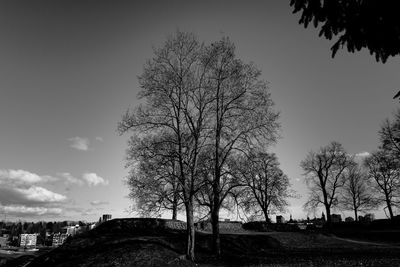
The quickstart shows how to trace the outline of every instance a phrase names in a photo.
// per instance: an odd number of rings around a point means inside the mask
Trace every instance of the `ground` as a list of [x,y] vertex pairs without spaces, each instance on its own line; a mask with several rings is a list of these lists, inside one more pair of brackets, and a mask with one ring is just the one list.
[[[400,243],[375,240],[371,241],[346,237],[344,230],[339,238],[338,233],[333,234],[319,231],[287,232],[268,232],[264,233],[247,231],[221,234],[222,254],[221,260],[214,257],[211,252],[211,233],[196,232],[196,264],[184,259],[185,243],[185,232],[181,230],[164,229],[162,220],[154,221],[149,220],[138,223],[128,219],[110,221],[89,232],[72,239],[62,246],[36,258],[28,266],[142,266],[250,266],[400,266]],[[7,266],[13,266],[11,261]]]

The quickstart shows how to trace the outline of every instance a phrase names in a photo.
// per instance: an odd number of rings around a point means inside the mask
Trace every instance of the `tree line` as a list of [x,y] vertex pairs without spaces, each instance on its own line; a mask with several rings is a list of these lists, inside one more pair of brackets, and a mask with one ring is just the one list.
[[[130,198],[134,201],[133,208],[145,216],[158,216],[166,211],[171,211],[172,219],[176,219],[178,212],[185,211],[187,226],[187,242],[186,257],[194,261],[195,230],[194,225],[195,217],[210,219],[213,233],[213,251],[220,256],[219,217],[221,209],[233,210],[247,217],[261,217],[269,223],[271,214],[284,211],[290,197],[297,197],[290,187],[289,178],[281,170],[277,156],[269,151],[270,146],[276,143],[280,136],[279,113],[275,109],[267,82],[261,79],[261,72],[254,64],[244,62],[236,56],[234,44],[227,37],[209,44],[200,43],[194,34],[177,31],[175,35],[169,36],[163,46],[154,49],[154,56],[145,64],[143,72],[139,77],[140,90],[139,95],[140,104],[125,113],[118,125],[119,134],[130,134],[125,165],[130,170],[126,182],[130,190]],[[400,138],[399,133],[400,111],[393,122],[387,119],[380,132],[381,144],[377,151],[358,163],[354,157],[346,152],[341,144],[333,142],[316,152],[311,151],[301,163],[306,183],[310,189],[309,198],[304,207],[311,210],[322,206],[326,209],[327,223],[331,224],[331,209],[336,208],[353,211],[356,221],[359,213],[374,209],[382,205],[390,218],[394,217],[393,209],[399,205],[399,168]]]
[[327,216],[327,223],[331,224],[331,210],[335,208],[352,211],[357,222],[359,212],[364,212],[382,207],[387,217],[393,220],[395,216],[394,211],[400,207],[400,110],[398,110],[393,121],[386,119],[379,132],[380,145],[376,150],[361,160],[356,161],[354,156],[347,153],[339,142],[333,142],[326,146],[320,148],[318,152],[311,151],[301,163],[307,185],[309,186],[310,192],[309,198],[303,207],[313,210],[322,205],[325,208]]

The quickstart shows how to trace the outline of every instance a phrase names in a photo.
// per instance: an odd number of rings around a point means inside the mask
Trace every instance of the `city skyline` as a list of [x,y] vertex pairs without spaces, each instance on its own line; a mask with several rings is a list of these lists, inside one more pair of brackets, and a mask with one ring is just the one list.
[[[383,120],[390,117],[400,104],[392,98],[399,89],[400,79],[398,72],[400,61],[396,56],[384,64],[377,62],[366,50],[353,54],[341,49],[333,60],[330,52],[331,42],[318,37],[318,31],[298,24],[299,14],[293,14],[288,2],[280,1],[252,1],[248,3],[238,1],[198,2],[171,1],[167,3],[149,1],[145,3],[99,1],[17,2],[5,1],[0,3],[0,32],[4,39],[0,46],[0,126],[0,217],[12,220],[79,220],[96,221],[102,214],[109,213],[115,218],[133,216],[126,211],[132,203],[127,197],[129,188],[122,181],[128,173],[124,159],[128,136],[118,136],[117,125],[126,110],[138,103],[137,93],[140,89],[137,78],[147,60],[153,57],[153,47],[161,47],[168,36],[178,29],[196,34],[199,40],[209,43],[227,36],[236,45],[237,56],[247,62],[253,61],[262,71],[262,78],[268,81],[276,109],[281,112],[282,138],[269,150],[277,154],[283,171],[287,175],[300,198],[292,199],[285,217],[306,218],[308,214],[301,208],[308,196],[300,164],[310,150],[315,151],[333,141],[342,143],[347,152],[362,158],[377,149],[379,143],[378,132]],[[380,208],[376,217],[383,218],[384,214]]]

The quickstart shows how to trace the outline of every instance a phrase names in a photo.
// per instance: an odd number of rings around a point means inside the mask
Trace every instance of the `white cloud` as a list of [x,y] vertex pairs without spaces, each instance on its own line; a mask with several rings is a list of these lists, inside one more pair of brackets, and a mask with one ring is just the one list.
[[362,158],[364,158],[370,156],[370,153],[368,152],[361,152],[354,155],[357,157]]
[[91,201],[90,204],[93,206],[95,206],[106,205],[110,203],[106,201],[97,200],[93,200],[95,201]]
[[30,207],[23,205],[7,205],[5,206],[0,206],[0,208],[2,212],[8,215],[12,215],[20,217],[29,216],[34,216],[53,215],[59,215],[63,212],[61,208],[56,208],[36,207]]
[[45,188],[38,186],[31,186],[30,188],[24,189],[20,188],[16,188],[15,191],[20,193],[27,200],[32,201],[49,203],[50,202],[61,202],[66,200],[66,196],[50,191]]
[[61,173],[57,173],[58,176],[61,176],[66,184],[76,184],[81,186],[85,183],[80,179],[73,176],[69,173],[68,172],[65,172]]
[[70,138],[67,140],[71,141],[70,147],[74,148],[78,150],[87,151],[89,148],[89,140],[88,138],[76,137],[72,137],[74,138]]
[[99,176],[95,173],[84,173],[82,177],[88,184],[90,186],[104,185],[108,185],[109,181]]
[[94,138],[96,139],[94,140],[100,141],[98,142],[103,142],[104,140],[102,137],[98,136]]
[[25,170],[18,170],[8,169],[10,170],[0,169],[0,203],[4,205],[14,205],[31,206],[40,203],[44,205],[66,201],[66,196],[53,192],[47,189],[42,186],[38,186],[38,184],[43,184],[48,182],[52,182],[59,179],[54,177],[46,175],[42,176]]
[[12,169],[8,170],[0,169],[0,182],[3,182],[7,180],[7,182],[21,184],[21,183],[26,184],[33,184],[45,181],[46,179],[34,173],[28,172],[30,171],[20,170],[14,170]]

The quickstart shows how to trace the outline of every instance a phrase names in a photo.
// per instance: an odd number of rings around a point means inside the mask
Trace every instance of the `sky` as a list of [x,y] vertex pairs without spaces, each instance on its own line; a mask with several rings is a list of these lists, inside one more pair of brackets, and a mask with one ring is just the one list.
[[[318,36],[318,30],[311,28],[305,29],[298,24],[299,14],[293,14],[287,1],[76,1],[7,1],[0,2],[0,220],[77,220],[96,221],[104,213],[112,214],[113,218],[136,216],[129,212],[132,203],[127,197],[129,192],[123,181],[129,171],[124,166],[128,135],[120,136],[116,129],[123,113],[138,103],[137,94],[140,90],[137,78],[142,72],[144,63],[153,56],[153,48],[162,46],[168,35],[173,34],[177,29],[195,33],[199,40],[209,43],[227,36],[235,43],[237,56],[246,62],[254,62],[262,72],[262,79],[269,81],[272,98],[281,114],[282,137],[271,150],[279,157],[282,169],[289,177],[293,188],[300,197],[291,200],[285,217],[304,218],[308,215],[302,207],[307,197],[307,190],[300,164],[310,150],[317,150],[333,141],[341,142],[348,153],[364,155],[377,149],[379,128],[385,118],[391,118],[399,103],[392,98],[400,86],[400,58],[391,58],[384,64],[377,62],[366,50],[353,54],[341,49],[332,60],[330,49],[333,43]],[[384,217],[383,211],[376,211],[377,217]]]

